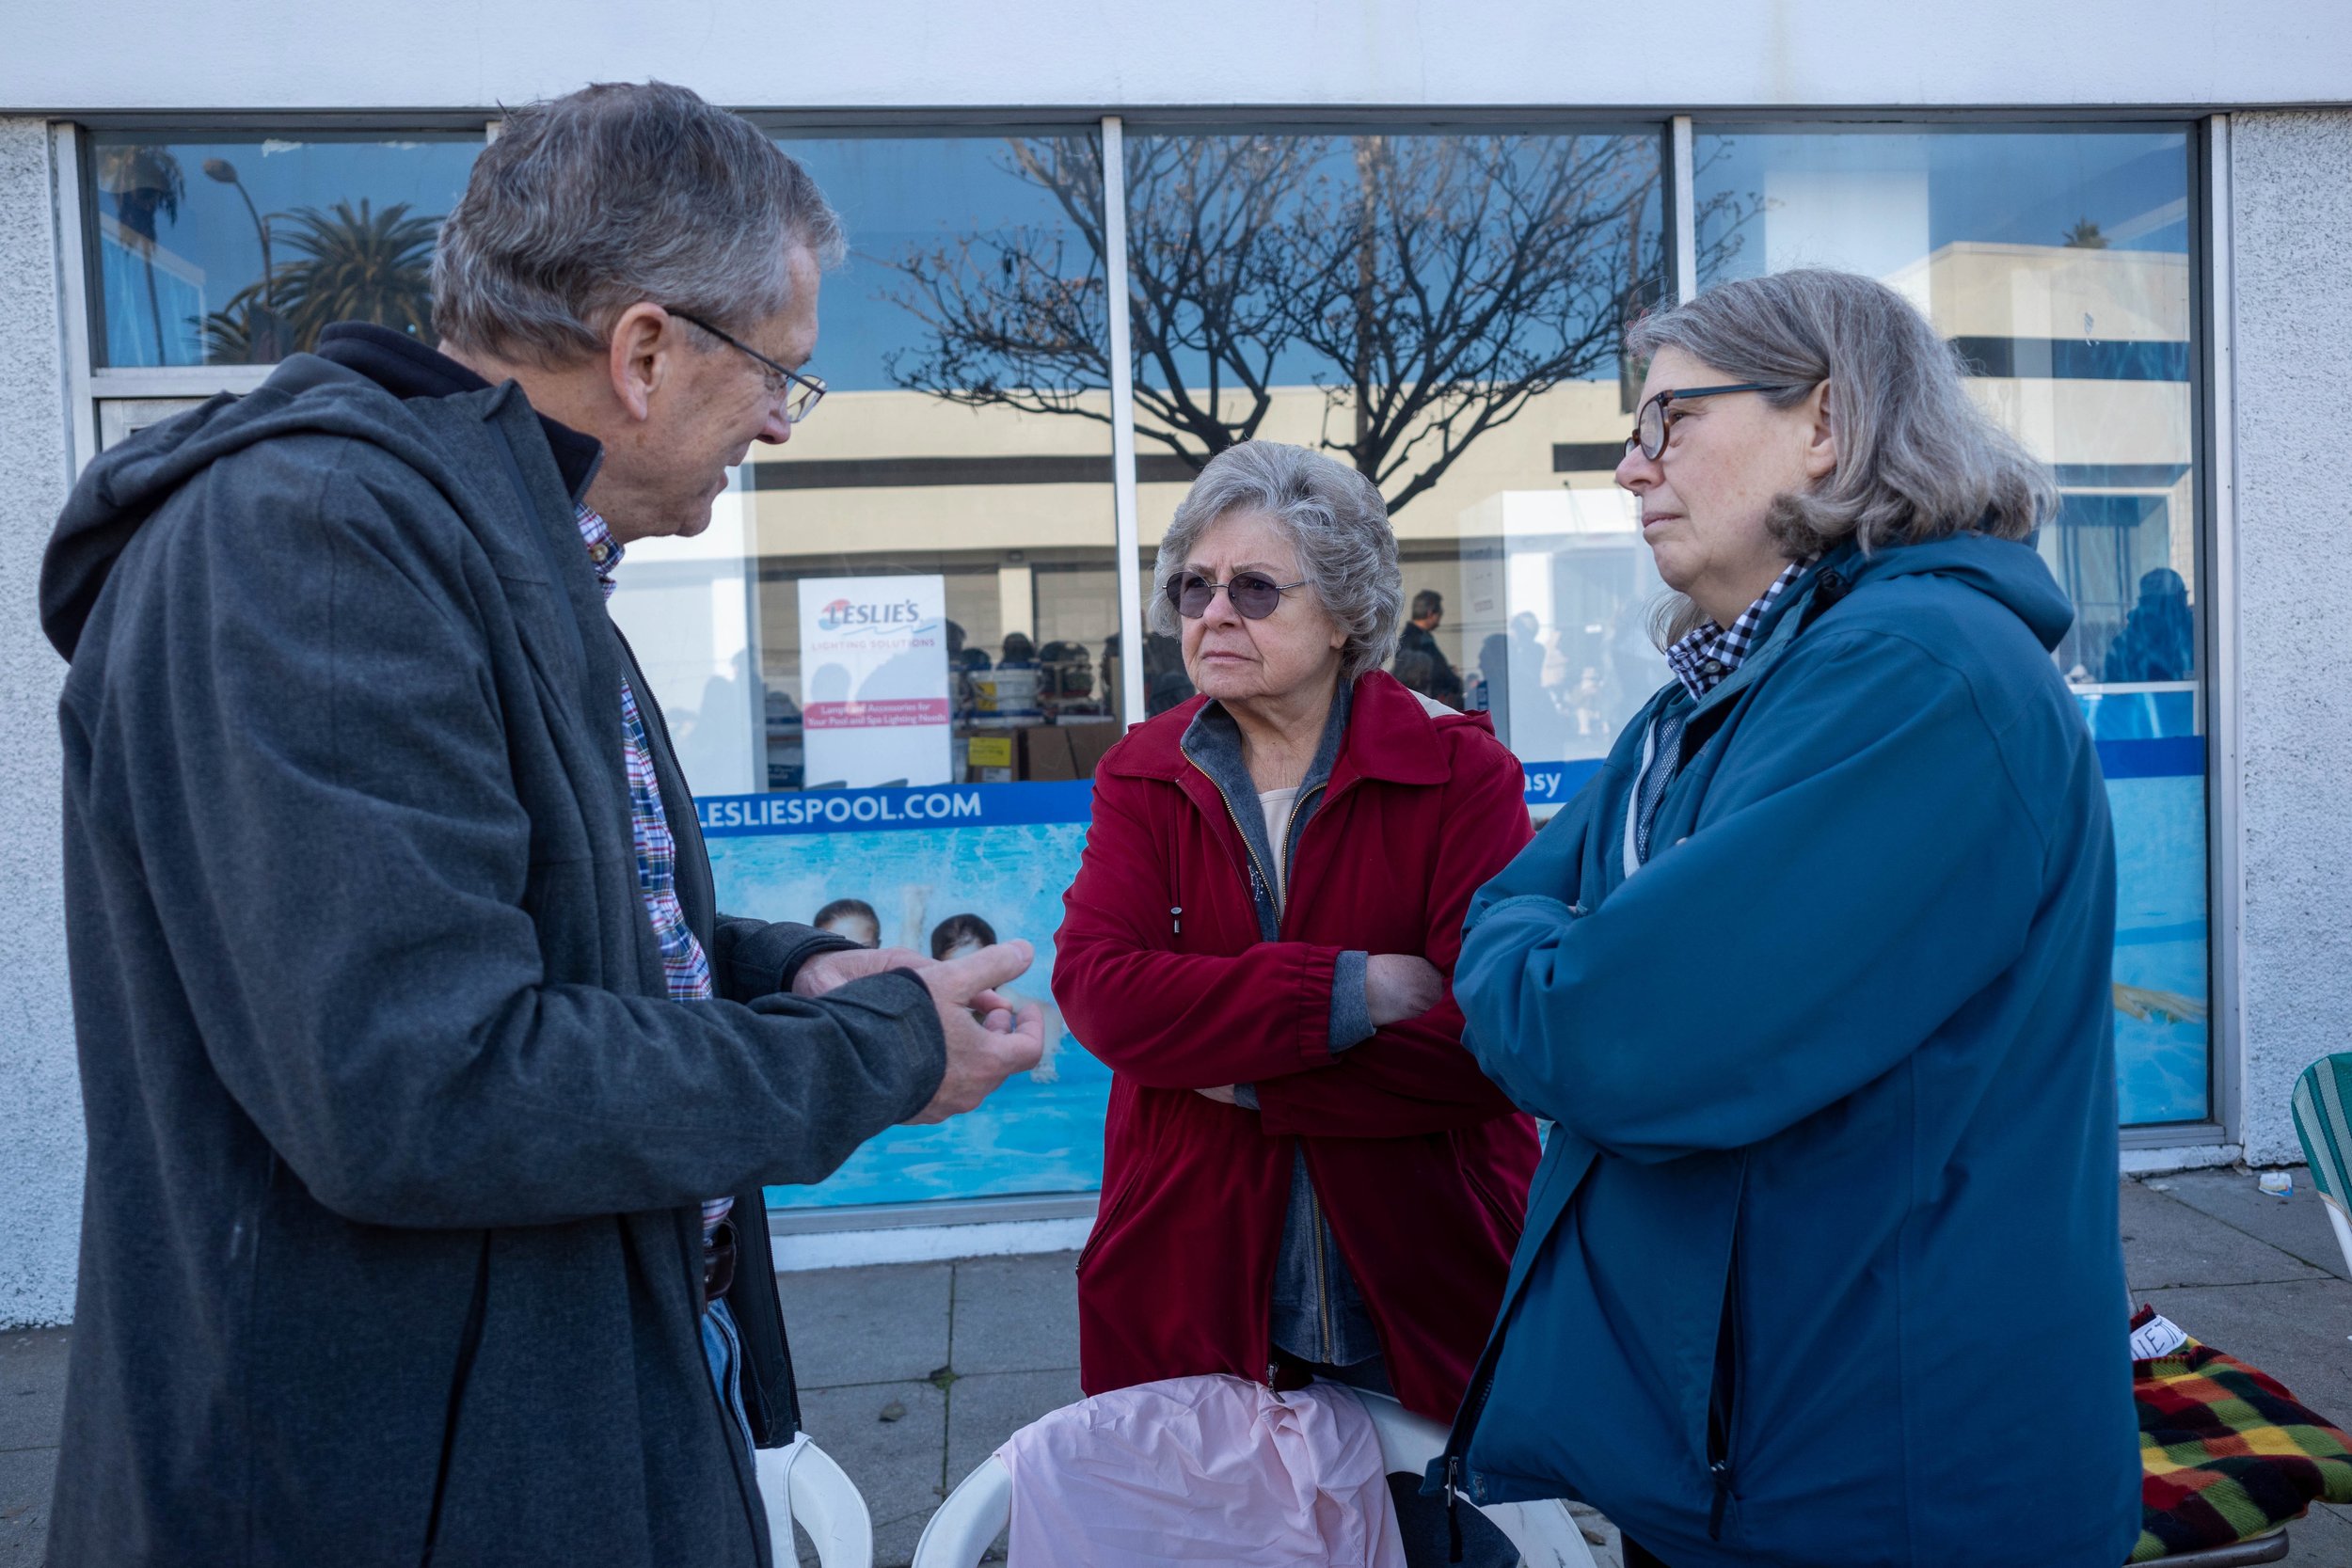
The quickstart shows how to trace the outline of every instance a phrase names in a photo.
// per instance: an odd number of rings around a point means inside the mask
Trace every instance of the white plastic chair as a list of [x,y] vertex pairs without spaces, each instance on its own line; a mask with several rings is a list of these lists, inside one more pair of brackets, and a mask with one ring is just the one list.
[[[912,1568],[973,1568],[1009,1523],[1011,1484],[1009,1472],[993,1455],[963,1480],[928,1523],[912,1560]],[[1520,1504],[1491,1504],[1480,1510],[1517,1546],[1529,1568],[1597,1568],[1582,1535],[1564,1502],[1549,1500]],[[1391,1397],[1358,1391],[1377,1433],[1387,1472],[1421,1476],[1442,1450],[1448,1434],[1444,1427],[1409,1412]]]
[[798,1560],[793,1527],[796,1520],[814,1544],[821,1568],[872,1568],[873,1543],[870,1514],[858,1490],[838,1465],[803,1433],[787,1448],[755,1449],[757,1476],[771,1531],[771,1559],[781,1568]]

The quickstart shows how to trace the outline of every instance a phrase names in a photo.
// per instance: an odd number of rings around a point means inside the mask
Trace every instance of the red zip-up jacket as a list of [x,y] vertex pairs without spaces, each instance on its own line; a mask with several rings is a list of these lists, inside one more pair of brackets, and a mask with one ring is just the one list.
[[[1097,765],[1091,826],[1057,942],[1054,990],[1074,1035],[1115,1072],[1106,1121],[1104,1199],[1078,1269],[1082,1385],[1089,1394],[1163,1378],[1219,1372],[1271,1379],[1270,1295],[1297,1145],[1301,1147],[1330,1227],[1369,1307],[1397,1394],[1408,1408],[1440,1420],[1453,1415],[1499,1305],[1538,1150],[1533,1123],[1484,1077],[1465,1048],[1450,984],[1469,897],[1531,839],[1520,768],[1482,715],[1432,714],[1392,676],[1376,671],[1356,680],[1349,723],[1321,802],[1296,838],[1278,942],[1262,942],[1247,868],[1248,850],[1220,791],[1179,744],[1205,699],[1196,699],[1131,731]],[[1439,1006],[1334,1054],[1327,1047],[1334,965],[1343,951],[1422,954],[1449,978]],[[1220,1104],[1195,1089],[1254,1084],[1260,1110]]]

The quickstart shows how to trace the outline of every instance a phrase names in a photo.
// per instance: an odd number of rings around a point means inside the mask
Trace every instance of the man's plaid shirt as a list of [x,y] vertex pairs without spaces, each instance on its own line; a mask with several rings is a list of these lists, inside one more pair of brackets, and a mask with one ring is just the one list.
[[[633,692],[624,677],[620,693],[626,765],[630,793],[632,832],[641,893],[658,940],[669,998],[683,1001],[708,1000],[716,994],[707,958],[687,923],[675,891],[675,841],[668,827],[644,722]],[[607,599],[616,588],[612,576],[625,553],[600,515],[583,504],[577,506],[577,524]],[[706,1241],[731,1210],[732,1198],[722,1197],[703,1202]]]

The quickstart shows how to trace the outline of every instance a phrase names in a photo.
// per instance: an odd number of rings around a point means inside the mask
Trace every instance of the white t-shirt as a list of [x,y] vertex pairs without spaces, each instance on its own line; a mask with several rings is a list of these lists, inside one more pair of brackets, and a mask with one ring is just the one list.
[[1259,797],[1272,855],[1278,915],[1285,906],[1287,870],[1285,849],[1285,838],[1300,791],[1298,786],[1284,789],[1260,792]]

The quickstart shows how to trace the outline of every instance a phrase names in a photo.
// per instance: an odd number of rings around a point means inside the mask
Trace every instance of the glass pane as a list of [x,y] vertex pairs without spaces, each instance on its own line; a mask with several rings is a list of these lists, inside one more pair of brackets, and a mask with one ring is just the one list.
[[[1094,1190],[1109,1073],[1066,1033],[1049,997],[1054,935],[1084,836],[1092,766],[1121,728],[1104,273],[1099,252],[1100,152],[1094,136],[782,138],[844,215],[853,255],[822,284],[819,341],[810,365],[830,391],[786,448],[755,448],[700,538],[633,544],[612,605],[660,698],[702,809],[723,904],[750,916],[835,926],[858,938],[939,955],[962,940],[1023,937],[1037,944],[1038,965],[1011,990],[1046,1006],[1050,1060],[949,1125],[885,1132],[819,1188],[771,1193],[779,1206],[856,1204]],[[1018,290],[1051,302],[1060,359],[990,368],[981,346],[1002,329]],[[1075,211],[1035,176],[1041,166],[1068,170],[1084,196]]]
[[[1563,134],[1359,130],[1347,135],[1147,132],[1130,137],[1127,165],[1142,542],[1154,547],[1193,476],[1213,452],[1244,438],[1265,437],[1319,449],[1370,477],[1386,497],[1400,542],[1407,599],[1422,609],[1392,669],[1406,684],[1455,705],[1492,712],[1498,732],[1528,766],[1531,805],[1557,805],[1605,753],[1616,730],[1666,676],[1644,624],[1660,585],[1639,538],[1632,500],[1611,483],[1631,410],[1620,354],[1626,325],[1663,293],[1661,136],[1646,128]],[[1186,689],[1173,641],[1158,657],[1169,691]]]
[[[1197,693],[1183,662],[1179,640],[1147,630],[1144,639],[1144,686],[1146,717],[1154,717],[1183,704]],[[1154,590],[1155,548],[1146,548],[1137,562],[1138,599],[1147,604]]]
[[2075,604],[2078,618],[2057,656],[2098,739],[2115,825],[2120,870],[2115,999],[2122,1113],[2126,1123],[2194,1120],[2208,1115],[2206,841],[2192,363],[2191,142],[2185,127],[2121,132],[1712,133],[1695,138],[1696,205],[1702,284],[1807,264],[1837,266],[1872,274],[1915,301],[1969,363],[1974,394],[2057,473],[2063,508],[2038,546]]
[[99,132],[88,136],[86,194],[98,275],[92,334],[101,366],[137,367],[268,363],[313,345],[319,329],[337,320],[374,321],[431,341],[430,267],[437,226],[461,195],[484,137],[477,134],[405,134],[398,140],[354,135],[175,138],[157,133]]

